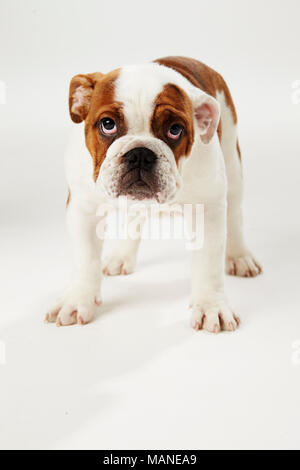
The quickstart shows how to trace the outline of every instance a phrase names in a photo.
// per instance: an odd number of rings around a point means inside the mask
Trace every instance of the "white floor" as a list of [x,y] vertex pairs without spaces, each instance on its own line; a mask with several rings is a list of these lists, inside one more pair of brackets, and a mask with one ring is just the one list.
[[[128,277],[105,279],[103,287],[104,305],[95,321],[91,325],[60,328],[43,323],[44,312],[68,281],[70,260],[63,218],[65,189],[62,170],[53,170],[47,157],[36,165],[45,165],[44,181],[34,181],[34,170],[23,174],[28,181],[28,188],[23,199],[19,194],[3,205],[4,222],[1,226],[1,282],[0,343],[6,351],[6,362],[0,365],[0,448],[156,448],[160,449],[267,448],[300,448],[299,424],[300,416],[300,346],[293,343],[300,341],[299,282],[299,211],[297,203],[299,179],[297,142],[290,139],[290,147],[276,142],[268,150],[271,134],[249,143],[244,162],[246,186],[245,206],[247,237],[252,250],[263,264],[265,273],[257,279],[227,278],[227,289],[231,302],[243,320],[239,332],[214,335],[203,332],[196,333],[189,326],[189,255],[181,241],[145,242],[141,246],[137,271]],[[60,192],[49,198],[47,180],[53,174],[61,174]],[[15,141],[13,145],[12,158],[19,159],[18,147],[23,143]],[[29,139],[25,146],[34,153],[35,143]],[[13,175],[4,184],[13,187]],[[51,140],[46,151],[51,154]],[[247,137],[242,147],[247,148]],[[54,158],[53,165],[59,165]]]

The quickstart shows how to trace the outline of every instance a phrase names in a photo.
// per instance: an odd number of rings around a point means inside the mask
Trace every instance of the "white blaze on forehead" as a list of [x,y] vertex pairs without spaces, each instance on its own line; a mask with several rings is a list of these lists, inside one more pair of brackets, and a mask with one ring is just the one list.
[[151,132],[150,123],[154,108],[155,101],[158,95],[166,84],[172,83],[182,88],[189,95],[193,94],[194,90],[198,90],[186,79],[179,73],[167,67],[155,63],[152,63],[140,66],[129,66],[122,68],[118,78],[115,84],[115,96],[116,100],[122,102],[124,106],[124,113],[128,126],[128,134],[147,134]]

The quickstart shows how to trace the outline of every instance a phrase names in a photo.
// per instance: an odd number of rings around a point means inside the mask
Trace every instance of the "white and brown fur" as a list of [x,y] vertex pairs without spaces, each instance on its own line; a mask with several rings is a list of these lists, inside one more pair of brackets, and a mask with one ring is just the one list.
[[[134,270],[139,241],[130,239],[121,241],[118,250],[105,263],[101,263],[102,242],[96,235],[97,213],[99,206],[109,199],[118,197],[117,188],[121,178],[120,157],[130,149],[142,146],[155,151],[160,158],[158,162],[167,178],[158,183],[161,203],[175,202],[181,204],[204,204],[205,219],[203,248],[194,252],[192,282],[192,326],[196,329],[203,329],[216,333],[221,330],[234,331],[239,323],[239,319],[231,310],[224,291],[224,280],[225,270],[232,275],[251,277],[258,275],[262,268],[246,247],[242,227],[242,181],[241,158],[237,135],[237,116],[229,90],[223,78],[216,72],[196,60],[180,57],[168,57],[146,65],[125,67],[106,74],[97,73],[76,76],[71,80],[69,101],[71,118],[75,123],[86,122],[75,126],[66,157],[66,168],[69,191],[67,214],[68,224],[73,245],[76,264],[75,278],[71,287],[47,314],[46,319],[60,326],[76,323],[84,324],[92,320],[97,307],[101,302],[101,284],[102,272],[108,275],[129,274]],[[155,114],[169,105],[179,112],[188,129],[180,146],[172,148],[160,133],[160,120],[164,117]],[[119,137],[111,141],[101,139],[94,123],[107,113],[119,122]]]

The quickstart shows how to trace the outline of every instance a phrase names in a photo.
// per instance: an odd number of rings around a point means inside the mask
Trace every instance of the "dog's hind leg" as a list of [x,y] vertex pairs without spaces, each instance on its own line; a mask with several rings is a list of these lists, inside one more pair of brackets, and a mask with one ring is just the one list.
[[225,161],[228,187],[227,200],[227,238],[226,261],[226,270],[228,274],[246,277],[254,277],[261,273],[262,269],[260,265],[248,249],[247,249],[244,238],[242,216],[242,207],[243,185],[241,157],[237,134],[237,129],[236,116],[226,101],[224,93],[217,98],[221,104],[221,146]]

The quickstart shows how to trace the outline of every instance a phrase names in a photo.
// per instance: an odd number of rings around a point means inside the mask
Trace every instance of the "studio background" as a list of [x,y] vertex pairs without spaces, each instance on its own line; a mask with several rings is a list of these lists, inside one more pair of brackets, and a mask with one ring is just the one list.
[[[300,328],[299,270],[300,78],[300,3],[296,0],[133,1],[59,0],[0,0],[0,78],[1,82],[0,127],[0,283],[1,287],[0,308],[0,448],[207,448],[299,448]],[[70,121],[67,103],[69,81],[76,73],[105,72],[123,65],[147,62],[168,55],[185,55],[201,60],[221,73],[229,85],[238,111],[245,186],[244,208],[247,243],[264,267],[264,276],[254,279],[227,278],[226,285],[230,301],[243,321],[238,333],[214,336],[203,332],[196,333],[189,327],[190,258],[182,242],[142,242],[136,272],[128,277],[105,279],[103,285],[104,309],[96,321],[84,327],[57,328],[43,323],[44,313],[68,283],[71,261],[65,222],[66,185],[63,158],[68,131],[74,124]]]

